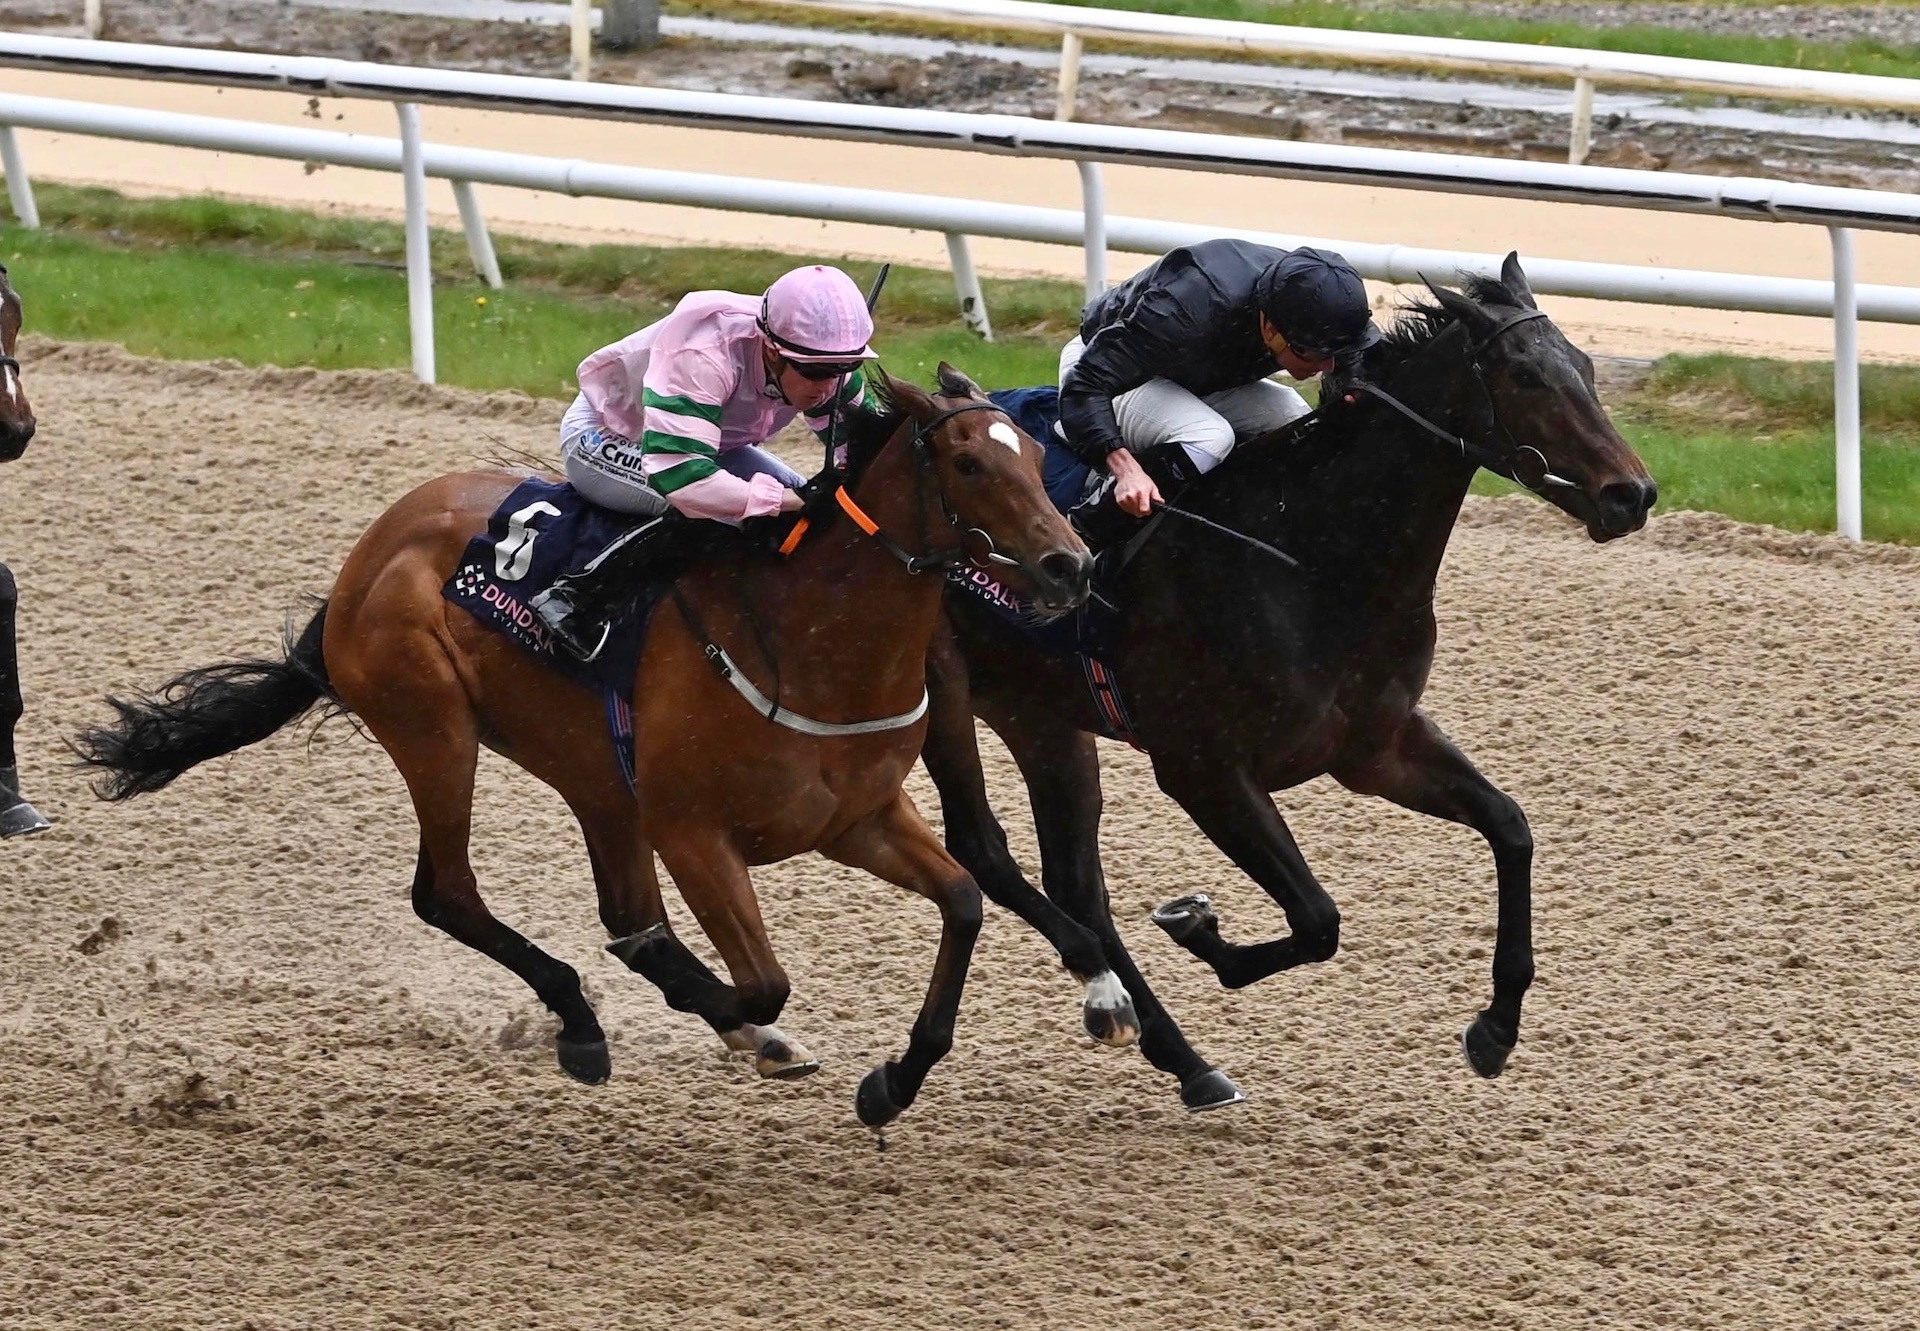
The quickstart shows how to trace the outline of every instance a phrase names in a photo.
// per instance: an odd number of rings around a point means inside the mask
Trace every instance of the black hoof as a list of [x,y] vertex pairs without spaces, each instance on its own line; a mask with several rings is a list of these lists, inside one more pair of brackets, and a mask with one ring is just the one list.
[[1182,1102],[1189,1111],[1202,1112],[1234,1106],[1245,1102],[1247,1096],[1228,1075],[1215,1067],[1198,1074],[1183,1084],[1180,1091]]
[[1140,1037],[1140,1024],[1135,1010],[1130,1003],[1122,1008],[1109,1010],[1083,1007],[1083,1027],[1091,1038],[1106,1046],[1120,1048],[1134,1045]]
[[[47,831],[52,823],[27,801],[14,797],[16,801],[9,806],[0,809],[0,840]],[[0,798],[6,798],[6,792],[0,789]]]
[[610,1056],[607,1043],[604,1039],[578,1043],[556,1037],[556,1053],[561,1069],[576,1080],[589,1085],[602,1084],[610,1078],[611,1070]]
[[1513,1039],[1503,1039],[1495,1033],[1485,1013],[1481,1013],[1467,1028],[1462,1039],[1463,1052],[1471,1068],[1483,1078],[1491,1079],[1499,1076],[1503,1071],[1517,1041]]
[[1219,924],[1209,896],[1204,893],[1195,893],[1169,901],[1153,911],[1150,918],[1176,942],[1184,947],[1204,931],[1218,935]]
[[887,1063],[874,1069],[861,1080],[856,1095],[856,1113],[862,1123],[869,1128],[882,1128],[902,1114],[905,1106],[895,1102],[889,1083]]

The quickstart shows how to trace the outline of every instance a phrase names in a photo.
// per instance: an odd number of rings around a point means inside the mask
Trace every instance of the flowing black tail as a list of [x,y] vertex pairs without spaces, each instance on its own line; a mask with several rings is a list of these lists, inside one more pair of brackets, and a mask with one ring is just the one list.
[[228,662],[191,670],[166,683],[158,692],[129,701],[110,696],[107,701],[119,715],[118,724],[84,730],[71,745],[83,764],[104,771],[93,787],[102,798],[117,801],[161,789],[190,768],[269,737],[331,693],[321,646],[327,607],[325,600],[296,641],[289,630],[283,659]]

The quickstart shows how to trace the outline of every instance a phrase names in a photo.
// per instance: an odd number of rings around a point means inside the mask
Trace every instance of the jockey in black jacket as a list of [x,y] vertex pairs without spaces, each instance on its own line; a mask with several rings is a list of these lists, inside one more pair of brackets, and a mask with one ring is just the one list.
[[1290,251],[1235,239],[1220,239],[1176,249],[1086,306],[1079,335],[1064,348],[1060,362],[1060,424],[1067,446],[1088,465],[1111,473],[1118,508],[1140,518],[1162,497],[1162,487],[1176,488],[1224,461],[1237,440],[1277,428],[1309,410],[1297,392],[1267,379],[1279,369],[1300,381],[1318,376],[1379,340],[1361,278],[1345,258],[1310,246]]

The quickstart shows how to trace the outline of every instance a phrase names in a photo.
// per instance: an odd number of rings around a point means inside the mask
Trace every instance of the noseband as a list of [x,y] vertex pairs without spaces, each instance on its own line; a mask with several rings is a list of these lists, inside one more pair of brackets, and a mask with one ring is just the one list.
[[[1578,489],[1576,483],[1553,473],[1545,456],[1536,446],[1518,444],[1502,421],[1482,361],[1483,354],[1506,333],[1520,324],[1547,317],[1545,312],[1534,308],[1507,318],[1471,345],[1468,357],[1474,380],[1487,400],[1490,418],[1508,445],[1504,452],[1471,442],[1438,426],[1380,387],[1363,381],[1355,390],[1384,403],[1429,434],[1459,449],[1463,458],[1509,478],[1525,488],[1543,496],[1548,488]],[[1528,453],[1538,460],[1537,472],[1530,478],[1520,472],[1522,461]]]

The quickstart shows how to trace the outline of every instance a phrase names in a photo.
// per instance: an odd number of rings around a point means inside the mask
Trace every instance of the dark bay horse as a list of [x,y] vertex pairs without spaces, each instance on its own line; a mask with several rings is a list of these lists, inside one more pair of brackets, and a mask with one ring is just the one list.
[[[45,831],[51,823],[20,794],[14,731],[24,712],[19,686],[16,641],[17,586],[12,570],[0,562],[0,839]],[[0,463],[20,458],[36,431],[36,420],[24,389],[16,345],[23,321],[22,302],[12,286],[6,268],[0,264]]]
[[[981,913],[979,888],[941,846],[901,787],[923,743],[925,655],[941,616],[943,567],[989,558],[1051,613],[1065,613],[1086,597],[1091,557],[1041,489],[1041,450],[959,374],[942,365],[940,395],[878,375],[896,410],[884,441],[855,449],[848,481],[808,517],[811,528],[784,561],[739,545],[692,569],[653,617],[633,690],[636,790],[621,777],[597,693],[561,677],[442,597],[465,548],[521,478],[499,473],[457,474],[426,483],[378,518],[348,556],[328,599],[281,661],[236,662],[188,672],[143,700],[111,700],[120,721],[80,737],[81,757],[106,771],[100,793],[118,799],[159,788],[193,765],[268,736],[324,698],[355,714],[387,751],[409,787],[421,830],[412,904],[422,918],[515,972],[561,1020],[556,1050],[563,1070],[589,1084],[610,1076],[606,1038],[575,972],[486,911],[468,855],[477,754],[483,743],[559,791],[584,830],[611,953],[660,987],[670,1007],[700,1015],[735,1048],[756,1050],[762,1076],[798,1076],[816,1065],[773,1026],[790,992],[762,924],[748,869],[814,850],[933,900],[941,912],[942,936],[929,988],[903,1058],[877,1066],[860,1084],[856,1112],[869,1126],[887,1123],[913,1102],[929,1070],[947,1051]],[[651,858],[656,851],[724,962],[732,983],[719,980],[670,930]],[[1078,956],[1090,1004],[1119,1035],[1131,1036],[1135,1018],[1095,944]]]
[[[1641,528],[1657,494],[1648,472],[1596,400],[1591,362],[1538,310],[1516,256],[1509,256],[1499,281],[1477,281],[1412,308],[1370,357],[1362,377],[1383,393],[1357,392],[1323,412],[1301,439],[1248,441],[1177,506],[1272,547],[1266,551],[1201,522],[1170,513],[1124,571],[1118,587],[1117,674],[1157,781],[1223,853],[1283,907],[1292,932],[1271,942],[1229,943],[1205,895],[1186,896],[1155,911],[1154,920],[1233,989],[1336,952],[1341,915],[1306,863],[1270,794],[1327,773],[1351,789],[1474,828],[1491,844],[1498,877],[1492,1002],[1466,1029],[1465,1054],[1481,1076],[1498,1076],[1518,1039],[1522,1000],[1534,974],[1530,912],[1531,833],[1519,805],[1489,782],[1418,707],[1435,651],[1434,581],[1471,479],[1480,465],[1518,480],[1584,524],[1593,542],[1608,542]],[[1002,736],[1026,779],[1035,816],[1045,892],[1083,926],[1096,930],[1139,1009],[1143,1053],[1178,1080],[1190,1109],[1237,1103],[1242,1092],[1190,1046],[1129,959],[1110,918],[1096,839],[1102,803],[1093,731],[1101,724],[1075,661],[1044,656],[971,601],[955,596],[929,665],[934,708],[924,760],[940,791],[949,848],[991,898],[1023,915],[1059,946],[1075,938],[1023,877],[986,799],[971,712]]]

